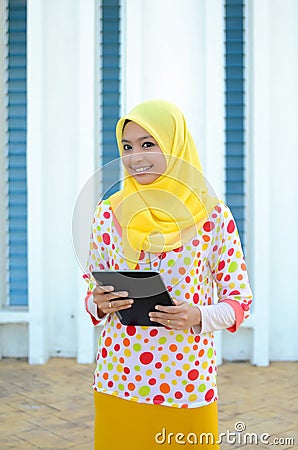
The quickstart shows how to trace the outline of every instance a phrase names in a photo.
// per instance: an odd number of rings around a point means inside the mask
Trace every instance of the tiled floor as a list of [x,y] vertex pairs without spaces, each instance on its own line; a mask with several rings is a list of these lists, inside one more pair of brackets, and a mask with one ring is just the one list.
[[[72,359],[53,359],[43,366],[29,366],[25,360],[4,359],[0,361],[0,449],[31,450],[35,449],[50,450],[58,449],[85,450],[92,450],[93,418],[93,400],[91,386],[93,365],[79,365]],[[220,419],[220,432],[231,433],[223,438],[222,449],[235,449],[240,447],[255,450],[263,448],[272,449],[298,449],[298,388],[297,379],[298,363],[273,363],[267,368],[258,368],[242,363],[225,364],[219,368],[220,399],[219,403]],[[262,433],[270,434],[269,445],[261,442],[260,437]],[[245,432],[233,434],[235,427],[246,428]],[[275,439],[280,439],[278,446],[273,444]],[[289,439],[295,440],[296,444],[291,443]],[[200,448],[195,443],[193,448]],[[250,434],[245,438],[245,433]]]

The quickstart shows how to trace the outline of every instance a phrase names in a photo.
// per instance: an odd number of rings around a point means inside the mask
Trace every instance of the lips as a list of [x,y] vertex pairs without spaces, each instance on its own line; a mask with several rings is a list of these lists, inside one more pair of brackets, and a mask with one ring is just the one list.
[[132,169],[134,173],[139,174],[145,173],[149,171],[151,168],[152,170],[153,165],[151,165],[149,166],[138,167],[132,168]]

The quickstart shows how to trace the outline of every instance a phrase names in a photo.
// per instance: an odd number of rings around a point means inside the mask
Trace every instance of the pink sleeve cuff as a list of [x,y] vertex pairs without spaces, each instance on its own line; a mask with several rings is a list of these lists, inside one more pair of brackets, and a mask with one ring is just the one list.
[[88,294],[85,299],[85,308],[89,315],[90,315],[93,325],[98,325],[100,322],[100,320],[97,320],[91,313],[88,307],[88,303],[90,298],[92,295],[93,294]]
[[225,299],[227,300],[223,300],[220,302],[228,303],[233,309],[234,310],[236,319],[234,325],[230,326],[232,327],[227,328],[227,330],[233,333],[236,332],[243,321],[244,317],[244,313],[243,309],[241,305],[238,301],[229,299]]

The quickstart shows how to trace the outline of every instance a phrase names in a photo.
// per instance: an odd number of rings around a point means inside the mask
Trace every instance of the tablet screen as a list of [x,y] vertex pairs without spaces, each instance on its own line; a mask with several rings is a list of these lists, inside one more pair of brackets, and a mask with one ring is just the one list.
[[116,271],[110,271],[94,271],[92,274],[99,285],[105,285],[114,286],[115,292],[124,290],[129,292],[129,298],[133,298],[134,302],[131,308],[119,311],[116,313],[122,324],[126,325],[147,326],[161,326],[163,325],[150,321],[148,313],[154,311],[156,305],[172,306],[174,303],[164,284],[163,280],[158,272],[149,270],[143,271],[139,270],[131,271],[130,270]]

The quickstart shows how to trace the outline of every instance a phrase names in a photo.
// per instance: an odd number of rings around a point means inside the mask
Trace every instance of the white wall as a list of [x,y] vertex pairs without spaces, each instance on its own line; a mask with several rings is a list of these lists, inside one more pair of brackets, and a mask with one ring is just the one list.
[[[30,362],[42,363],[50,356],[62,356],[75,357],[79,352],[78,336],[85,331],[93,345],[93,331],[91,327],[86,328],[87,316],[83,311],[83,293],[85,289],[72,246],[72,218],[75,202],[82,186],[94,169],[95,149],[95,34],[95,1],[69,0],[29,0],[28,5],[28,177],[29,271],[30,353]],[[89,37],[86,43],[86,33]]]
[[296,0],[270,0],[270,33],[269,66],[270,113],[269,117],[270,133],[270,166],[264,169],[270,171],[271,200],[270,205],[270,238],[271,242],[270,255],[271,264],[270,279],[270,356],[271,360],[286,359],[298,359],[298,331],[297,324],[298,310],[297,306],[298,276],[298,264],[297,260],[298,244],[297,226],[298,220],[297,198],[298,188],[298,45],[298,4]]

